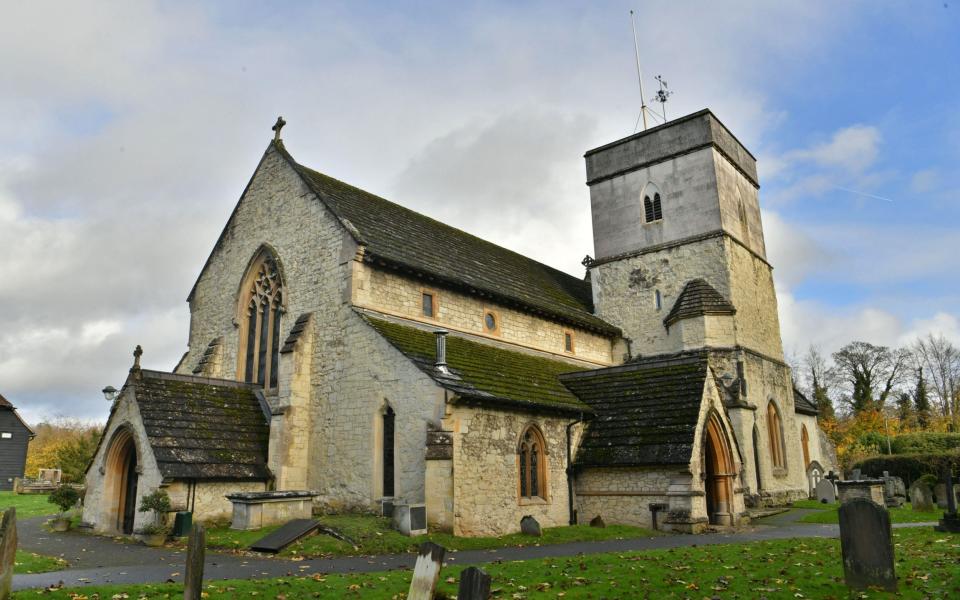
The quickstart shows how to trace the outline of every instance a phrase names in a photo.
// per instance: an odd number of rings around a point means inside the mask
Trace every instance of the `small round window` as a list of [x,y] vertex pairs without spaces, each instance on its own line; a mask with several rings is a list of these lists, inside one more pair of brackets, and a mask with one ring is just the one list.
[[491,331],[495,331],[497,327],[497,323],[495,315],[492,313],[486,313],[484,319],[485,325],[487,330]]

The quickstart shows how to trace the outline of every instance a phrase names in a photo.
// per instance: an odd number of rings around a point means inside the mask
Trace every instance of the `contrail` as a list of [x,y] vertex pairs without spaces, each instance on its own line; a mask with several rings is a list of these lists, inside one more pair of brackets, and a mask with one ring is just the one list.
[[893,200],[888,198],[875,195],[851,189],[838,186],[830,186],[839,190],[859,195],[871,198],[885,201],[889,202],[893,202]]

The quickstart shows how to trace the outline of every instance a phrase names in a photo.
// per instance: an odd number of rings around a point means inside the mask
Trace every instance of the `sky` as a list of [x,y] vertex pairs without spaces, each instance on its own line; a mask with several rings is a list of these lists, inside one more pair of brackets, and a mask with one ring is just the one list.
[[798,356],[813,343],[829,352],[854,339],[899,346],[931,332],[960,343],[960,110],[960,3],[924,0],[877,2],[561,2],[553,2],[412,3],[172,2],[3,3],[0,12],[0,392],[31,422],[61,416],[104,421],[110,408],[99,390],[124,381],[136,343],[144,346],[144,367],[171,370],[186,349],[189,318],[186,296],[270,139],[277,115],[285,117],[284,142],[297,161],[581,277],[581,258],[593,252],[583,152],[634,132],[640,104],[628,10],[635,8],[646,97],[652,98],[658,73],[674,93],[665,107],[669,118],[709,107],[758,158],[766,241],[775,276],[786,353]]

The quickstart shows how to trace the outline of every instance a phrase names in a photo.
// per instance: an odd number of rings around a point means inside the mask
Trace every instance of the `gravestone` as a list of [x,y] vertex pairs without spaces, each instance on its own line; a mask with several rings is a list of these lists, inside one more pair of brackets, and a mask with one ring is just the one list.
[[903,505],[906,500],[906,491],[902,479],[895,476],[890,476],[888,472],[884,470],[882,479],[884,487],[883,492],[885,505],[888,507],[899,507]]
[[[938,508],[948,509],[948,497],[946,491],[946,485],[943,483],[938,483],[934,488],[934,494]],[[955,501],[960,495],[960,485],[954,484],[954,495]]]
[[590,527],[603,528],[606,526],[604,521],[600,515],[595,516],[589,523]]
[[522,517],[520,525],[521,527],[521,533],[532,536],[541,537],[542,535],[542,531],[539,523],[532,515],[527,515]]
[[11,590],[17,544],[16,515],[16,507],[9,507],[0,518],[0,600],[8,600],[11,594]]
[[916,481],[910,488],[910,502],[914,511],[931,511],[934,509],[933,498],[933,493],[930,487],[922,481]]
[[431,542],[425,542],[420,547],[407,597],[407,600],[433,600],[436,586],[438,582],[445,552],[444,548]]
[[828,479],[821,479],[816,485],[815,490],[816,496],[816,500],[822,503],[832,503],[836,502],[836,490],[832,481]]
[[491,577],[478,567],[470,567],[462,571],[457,596],[457,600],[489,600],[491,593]]
[[953,495],[948,495],[947,500],[947,509],[939,523],[935,528],[936,531],[945,532],[960,533],[960,516],[957,511],[957,502],[956,487],[953,483],[952,470],[948,468],[944,470],[944,476],[946,483],[946,489],[955,491]]
[[205,549],[205,530],[202,525],[194,524],[189,537],[187,553],[184,586],[184,600],[201,600],[202,596]]
[[852,474],[851,480],[856,481],[861,479],[861,470],[859,469],[853,469]]
[[885,508],[865,498],[853,498],[840,506],[839,513],[840,535],[845,579],[847,586],[856,590],[865,590],[872,585],[894,593],[897,589],[897,582],[894,568],[894,555],[889,514]]

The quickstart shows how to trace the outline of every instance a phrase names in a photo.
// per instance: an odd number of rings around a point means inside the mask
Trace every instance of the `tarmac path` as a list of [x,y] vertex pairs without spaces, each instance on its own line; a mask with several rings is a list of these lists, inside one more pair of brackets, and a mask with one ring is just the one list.
[[[74,532],[52,533],[41,526],[50,517],[38,517],[18,522],[19,549],[40,554],[61,557],[71,565],[66,569],[50,573],[14,575],[13,590],[19,590],[54,586],[79,587],[87,585],[182,582],[186,551],[167,548],[152,548],[115,539]],[[719,544],[734,544],[766,540],[796,538],[839,537],[838,525],[801,524],[796,521],[813,510],[793,509],[787,512],[762,519],[744,530],[693,535],[666,535],[653,537],[465,551],[447,551],[446,563],[464,565],[593,554]],[[272,558],[259,558],[207,551],[204,580],[271,578],[318,573],[360,573],[413,568],[416,554],[404,554],[326,558],[297,561]],[[908,523],[893,527],[930,526],[934,523]]]

